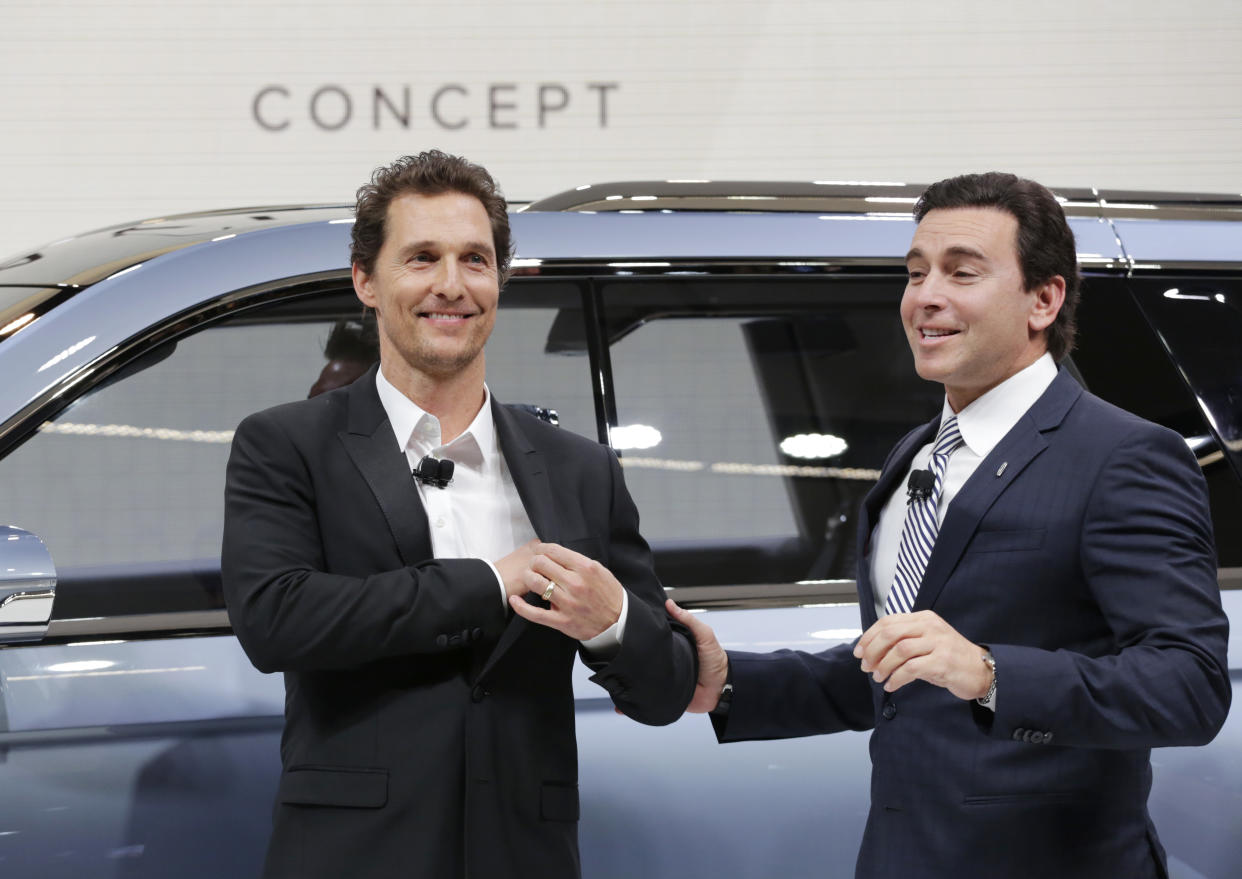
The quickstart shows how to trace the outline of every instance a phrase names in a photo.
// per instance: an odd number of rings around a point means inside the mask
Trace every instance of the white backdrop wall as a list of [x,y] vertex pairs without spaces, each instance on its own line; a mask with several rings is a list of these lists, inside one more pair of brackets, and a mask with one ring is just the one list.
[[240,205],[347,201],[375,165],[432,145],[465,154],[491,168],[511,199],[532,199],[591,181],[644,178],[859,179],[929,181],[964,170],[1009,169],[1055,184],[1242,192],[1242,5],[1233,0],[936,0],[558,0],[427,2],[423,0],[37,0],[0,0],[0,255],[86,229],[171,212]]

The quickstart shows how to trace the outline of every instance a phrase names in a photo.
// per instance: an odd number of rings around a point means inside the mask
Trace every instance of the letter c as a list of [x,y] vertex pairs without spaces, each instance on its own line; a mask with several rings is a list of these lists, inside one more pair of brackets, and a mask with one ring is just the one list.
[[447,84],[438,89],[434,94],[431,101],[431,114],[438,125],[442,128],[451,130],[460,129],[467,125],[467,119],[463,118],[455,122],[447,122],[440,114],[439,104],[442,96],[447,92],[453,91],[465,96],[469,94],[464,86],[457,84]]
[[288,119],[278,123],[270,123],[264,119],[260,112],[260,104],[269,93],[277,93],[286,98],[290,96],[289,90],[282,86],[267,86],[259,91],[252,102],[252,115],[261,128],[271,131],[278,131],[289,127],[290,123]]

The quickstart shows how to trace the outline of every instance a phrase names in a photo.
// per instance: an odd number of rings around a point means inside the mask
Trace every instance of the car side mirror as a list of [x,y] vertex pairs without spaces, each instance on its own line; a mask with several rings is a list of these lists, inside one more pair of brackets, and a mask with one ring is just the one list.
[[13,526],[0,526],[0,643],[7,643],[40,640],[46,633],[51,616],[57,578],[52,558],[43,542],[37,535]]

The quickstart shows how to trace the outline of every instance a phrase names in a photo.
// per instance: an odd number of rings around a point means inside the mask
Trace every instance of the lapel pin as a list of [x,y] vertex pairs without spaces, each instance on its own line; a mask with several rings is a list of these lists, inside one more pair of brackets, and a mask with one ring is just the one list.
[[1001,477],[1007,467],[1007,461],[1002,463],[996,472],[996,477]]

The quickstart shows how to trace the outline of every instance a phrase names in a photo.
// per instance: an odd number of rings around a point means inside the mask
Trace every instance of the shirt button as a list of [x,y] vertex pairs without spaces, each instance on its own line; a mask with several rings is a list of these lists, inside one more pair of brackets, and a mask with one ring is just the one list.
[[438,528],[442,528],[446,525],[445,520],[442,516],[437,518],[435,525]]

